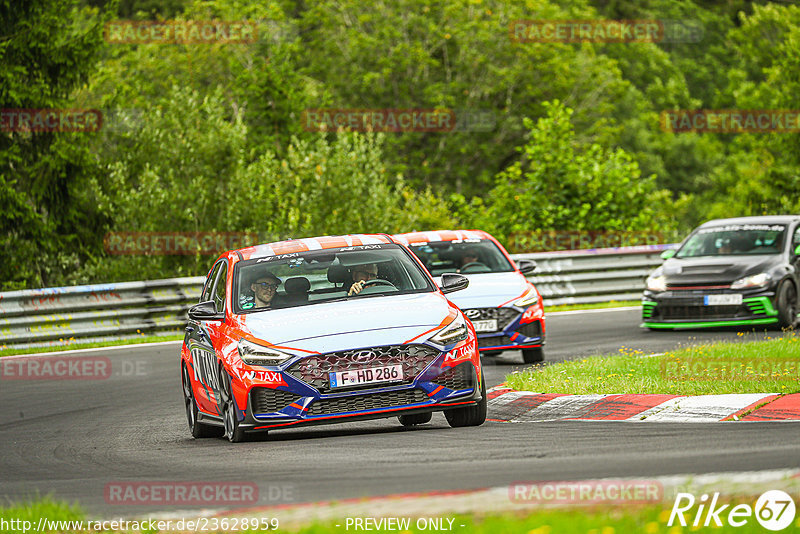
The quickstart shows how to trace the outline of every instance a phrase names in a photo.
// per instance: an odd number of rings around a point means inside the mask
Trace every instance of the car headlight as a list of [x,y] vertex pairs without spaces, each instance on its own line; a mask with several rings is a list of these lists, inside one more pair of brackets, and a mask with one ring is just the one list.
[[446,345],[459,342],[468,338],[468,329],[463,316],[459,315],[459,316],[429,339],[431,341],[440,345]]
[[661,292],[666,291],[667,287],[666,281],[666,277],[662,275],[658,276],[652,276],[647,278],[646,284],[646,288],[651,291],[657,292]]
[[539,294],[535,287],[532,286],[521,298],[514,302],[514,305],[520,307],[526,307],[530,305],[538,302],[539,298]]
[[238,349],[241,359],[248,365],[266,365],[271,366],[278,365],[286,361],[292,357],[291,355],[254,343],[244,339],[241,339],[238,344]]
[[755,288],[765,286],[769,284],[771,280],[771,276],[766,273],[761,273],[749,276],[738,279],[731,284],[731,289],[738,289]]

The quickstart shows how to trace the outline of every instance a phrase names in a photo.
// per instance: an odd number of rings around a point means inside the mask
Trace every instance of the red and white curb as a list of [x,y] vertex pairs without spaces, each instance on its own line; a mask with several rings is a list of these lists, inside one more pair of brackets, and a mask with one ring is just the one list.
[[800,394],[782,395],[772,393],[687,396],[671,395],[602,394],[582,395],[552,394],[516,391],[503,386],[489,389],[488,416],[490,420],[504,422],[536,422],[570,420],[597,420],[667,422],[769,421],[800,421]]

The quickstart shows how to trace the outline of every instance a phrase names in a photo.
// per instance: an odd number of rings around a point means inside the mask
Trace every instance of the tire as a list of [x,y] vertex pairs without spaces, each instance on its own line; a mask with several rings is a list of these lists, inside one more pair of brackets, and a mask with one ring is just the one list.
[[445,417],[449,425],[453,427],[480,426],[485,422],[487,414],[487,406],[488,402],[487,398],[485,380],[481,372],[481,392],[482,398],[477,405],[460,408],[451,409],[444,412]]
[[220,379],[220,410],[224,423],[224,436],[231,442],[239,442],[246,441],[247,437],[244,431],[239,425],[237,410],[232,392],[231,380],[229,375],[221,364],[219,373]]
[[535,363],[544,361],[544,352],[543,347],[535,347],[537,348],[526,349],[522,349],[522,354],[524,363]]
[[780,328],[791,328],[797,326],[798,302],[798,298],[797,291],[793,283],[788,280],[784,280],[780,285],[776,293],[777,297],[776,301]]
[[219,437],[223,435],[223,430],[220,426],[206,424],[198,421],[198,410],[192,389],[191,382],[186,365],[182,363],[182,387],[183,391],[185,408],[190,432],[193,438],[206,438]]
[[408,415],[402,415],[398,416],[398,420],[403,426],[410,427],[430,422],[432,418],[432,411],[427,413],[423,413]]

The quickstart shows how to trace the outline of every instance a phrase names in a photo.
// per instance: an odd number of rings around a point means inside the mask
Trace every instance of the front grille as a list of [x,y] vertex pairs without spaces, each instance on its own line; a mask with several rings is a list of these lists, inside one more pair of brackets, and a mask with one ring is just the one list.
[[428,401],[428,397],[423,391],[416,389],[368,394],[317,400],[311,405],[308,411],[308,415],[325,415],[365,410],[396,407]]
[[455,390],[472,389],[473,366],[469,363],[465,362],[447,370],[432,380],[437,384]]
[[685,306],[660,305],[658,308],[662,319],[668,320],[673,319],[722,319],[734,317],[742,310],[746,316],[749,313],[748,309],[741,306],[735,305]]
[[541,325],[539,321],[534,321],[526,324],[517,329],[519,333],[527,337],[532,338],[541,337]]
[[296,378],[322,391],[330,390],[329,376],[330,372],[353,371],[384,366],[401,364],[403,368],[403,381],[398,383],[410,383],[421,372],[439,355],[439,351],[425,345],[414,344],[410,345],[394,345],[342,351],[320,355],[310,356],[299,361],[290,367],[287,372]]
[[252,389],[251,396],[251,404],[254,413],[270,413],[277,412],[283,409],[293,402],[303,397],[301,397],[292,393],[275,389],[259,387]]
[[508,336],[495,336],[491,337],[478,337],[478,348],[486,348],[498,346],[504,346],[513,344],[513,343]]
[[463,310],[464,314],[472,321],[488,320],[497,319],[498,329],[502,330],[513,320],[520,315],[520,312],[512,308],[498,308],[476,308]]

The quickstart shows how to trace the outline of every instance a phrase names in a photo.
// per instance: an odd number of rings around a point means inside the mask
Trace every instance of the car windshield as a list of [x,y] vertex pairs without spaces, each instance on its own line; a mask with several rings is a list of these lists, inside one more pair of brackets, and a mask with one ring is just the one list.
[[495,243],[487,239],[469,239],[460,241],[444,241],[421,243],[413,243],[409,246],[433,276],[438,276],[447,272],[460,272],[466,274],[472,274],[506,272],[514,272],[514,267],[502,253]]
[[728,225],[698,229],[694,234],[693,233],[676,254],[676,257],[685,258],[703,256],[720,256],[741,255],[774,254],[780,253],[783,247],[786,231],[786,225]]
[[[242,261],[236,264],[234,275],[234,302],[236,314],[308,305],[337,300],[361,298],[379,295],[392,295],[432,291],[436,289],[419,266],[400,246],[391,244],[359,246],[286,254]],[[354,281],[365,281],[363,289],[357,294],[347,295]]]

